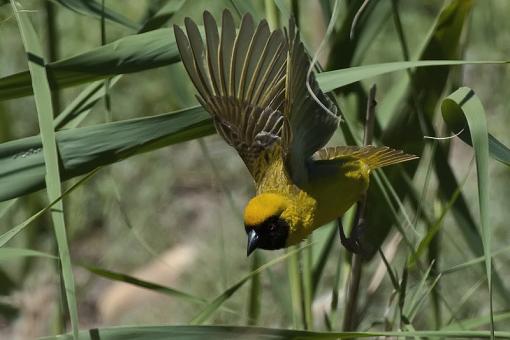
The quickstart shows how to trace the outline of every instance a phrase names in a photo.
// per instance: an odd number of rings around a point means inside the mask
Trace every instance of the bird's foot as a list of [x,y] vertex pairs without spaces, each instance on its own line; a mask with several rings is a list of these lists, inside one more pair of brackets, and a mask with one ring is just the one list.
[[338,226],[341,243],[346,249],[352,253],[356,254],[360,254],[362,252],[361,237],[362,239],[363,224],[361,223],[357,224],[351,232],[350,238],[346,236],[340,219],[338,219]]

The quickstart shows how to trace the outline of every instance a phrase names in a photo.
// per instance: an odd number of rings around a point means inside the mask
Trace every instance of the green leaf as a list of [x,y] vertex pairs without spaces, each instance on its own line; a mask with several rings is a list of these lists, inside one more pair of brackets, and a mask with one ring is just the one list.
[[[442,275],[443,274],[449,274],[472,266],[476,264],[481,263],[485,261],[485,256],[481,256],[457,265],[452,266],[448,268],[441,270]],[[510,251],[510,246],[506,246],[492,253],[491,256],[493,258],[508,251]]]
[[[467,121],[465,113],[462,108],[463,102],[456,102],[457,97],[452,98],[448,97],[442,104],[442,115],[450,131],[458,136],[462,141],[471,146],[473,146],[471,135],[470,126]],[[489,133],[488,135],[489,151],[490,156],[495,159],[504,164],[510,167],[510,149]],[[468,101],[470,97],[465,100]],[[474,99],[478,101],[480,99]],[[484,112],[479,112],[485,114]]]
[[[45,169],[45,179],[49,201],[54,201],[61,197],[62,193],[57,146],[55,132],[53,126],[53,111],[52,98],[41,47],[36,33],[28,16],[28,12],[22,10],[22,6],[11,0],[11,5],[17,20],[23,42],[28,58],[28,64],[32,82],[35,102],[37,110],[43,150]],[[79,326],[74,278],[67,240],[66,230],[64,218],[64,208],[62,200],[58,200],[55,204],[55,208],[51,210],[51,213],[58,249],[69,314],[71,322],[73,337],[77,339]]]
[[16,248],[2,247],[0,250],[0,261],[3,261],[20,257],[27,257],[31,256],[34,257],[43,257],[53,259],[58,259],[57,257],[50,254],[30,249],[20,248]]
[[288,254],[292,254],[287,262],[288,281],[289,285],[288,292],[289,290],[291,298],[292,318],[294,328],[300,328],[300,321],[304,319],[304,312],[302,309],[303,293],[301,277],[299,267],[299,249],[297,249],[295,245],[289,248]]
[[126,18],[120,14],[106,7],[105,7],[103,12],[103,6],[99,2],[92,0],[52,0],[53,2],[58,4],[75,12],[83,15],[87,15],[99,19],[103,16],[110,21],[132,29],[137,29],[139,25]]
[[82,267],[95,274],[102,277],[112,280],[122,282],[163,294],[173,297],[180,298],[194,303],[203,304],[208,302],[204,299],[179,290],[143,280],[133,277],[123,273],[120,273],[93,266],[82,265]]
[[6,232],[0,236],[0,247],[2,247],[10,240],[14,237],[26,227],[46,212],[64,197],[70,193],[76,188],[94,175],[97,171],[97,169],[91,172],[85,176],[75,183],[70,187],[59,197],[53,201],[44,208],[40,210],[25,221],[10,229]]
[[[489,216],[490,212],[489,197],[490,187],[488,170],[489,150],[489,142],[484,108],[481,102],[472,89],[466,87],[462,87],[443,100],[441,107],[444,116],[449,117],[463,115],[466,119],[470,134],[470,139],[474,148],[476,161],[479,209],[481,224],[481,230],[485,260],[486,273],[489,290],[490,314],[493,315],[492,293],[492,281],[491,240],[492,236]],[[491,330],[494,331],[494,323],[491,319]]]
[[255,270],[251,272],[231,286],[223,292],[218,296],[190,321],[190,324],[195,325],[200,324],[208,320],[216,311],[226,301],[243,286],[246,282],[250,280],[255,276],[272,266],[284,260],[300,251],[303,247],[289,252],[277,258],[270,261],[259,267]]
[[[387,115],[389,123],[385,126],[380,138],[382,144],[399,149],[404,148],[406,152],[421,155],[425,145],[424,134],[431,135],[435,132],[424,130],[431,128],[436,107],[447,83],[450,67],[444,66],[439,66],[432,68],[418,68],[412,75],[412,86],[406,86],[404,96],[398,101],[407,104],[397,108],[393,108],[388,112],[383,112],[384,101],[376,116]],[[441,61],[460,62],[454,60],[459,57],[459,42],[464,25],[472,7],[472,2],[463,0],[452,0],[440,12],[428,38],[423,45],[425,46],[419,58],[428,63],[441,63]],[[379,204],[384,200],[384,196],[378,186],[373,186],[369,189],[368,196],[366,223],[371,227],[371,231],[367,233],[365,243],[372,246],[372,256],[385,238],[394,222],[394,218],[386,206]],[[383,169],[395,191],[402,202],[407,192],[406,185],[398,167]],[[412,179],[420,162],[409,162],[402,166]],[[414,61],[410,61],[400,65],[411,65]],[[392,67],[399,67],[395,63]],[[452,197],[450,193],[446,198]],[[461,196],[457,201],[461,201]]]
[[[480,64],[505,64],[510,63],[510,61],[479,61],[457,60],[422,60],[420,61],[407,61],[386,63],[360,66],[319,73],[317,76],[317,80],[322,90],[328,92],[340,87],[348,85],[364,79],[368,79],[377,76],[393,72],[405,70],[418,67],[446,66],[457,65]],[[427,72],[426,70],[421,72]]]
[[[180,58],[175,42],[173,31],[168,28],[163,28],[144,33],[125,37],[100,47],[72,57],[47,64],[48,73],[51,79],[52,88],[63,88],[120,74],[131,73],[156,68],[178,62]],[[0,101],[32,94],[32,89],[30,85],[30,73],[26,71],[9,76],[0,79]]]
[[[169,145],[208,135],[215,132],[209,116],[200,106],[178,112],[143,118],[128,120],[69,130],[57,131],[56,136],[61,163],[62,179],[66,180],[76,176],[84,174],[100,166],[114,163],[139,153],[145,152]],[[41,140],[39,136],[34,136],[0,144],[0,200],[5,200],[23,195],[44,188],[44,158],[42,154]]]
[[305,244],[307,245],[306,249],[301,252],[301,275],[303,294],[303,302],[302,306],[304,318],[303,320],[304,322],[304,329],[313,329],[313,316],[312,307],[313,297],[312,274],[313,276],[312,265],[313,235],[310,235]]
[[[73,100],[55,119],[55,128],[58,129],[69,126],[71,121],[79,117],[73,124],[74,128],[89,114],[96,103],[104,97],[105,93],[105,85],[101,79],[100,81],[96,81],[89,85],[77,96]],[[139,30],[138,34],[161,28],[167,21],[171,19],[176,12],[180,10],[185,2],[185,0],[178,1],[172,1],[163,6],[156,14],[147,20]],[[108,84],[110,89],[121,79],[122,75],[117,75],[109,80]]]
[[422,239],[419,244],[416,251],[415,256],[413,255],[409,257],[408,266],[413,267],[421,256],[425,253],[435,236],[439,231],[447,214],[458,198],[461,193],[463,187],[469,176],[469,171],[464,178],[461,184],[457,188],[445,206],[444,206],[440,215],[435,221],[428,226],[426,235]]
[[[249,291],[247,307],[248,325],[256,325],[260,317],[261,307],[262,293],[261,280],[260,273],[252,277]],[[254,271],[260,266],[261,262],[261,255],[259,252],[255,252],[252,256],[250,267],[250,270]]]
[[[485,316],[473,318],[465,320],[458,321],[446,327],[442,328],[442,330],[456,330],[461,329],[465,330],[476,329],[486,325],[490,324],[491,320],[491,315],[485,315]],[[510,312],[506,312],[502,313],[498,313],[493,315],[494,322],[502,321],[510,320]]]
[[142,33],[150,31],[161,28],[164,24],[174,16],[174,14],[178,12],[182,7],[187,0],[175,0],[168,2],[157,11],[155,15],[148,19],[142,26],[137,33]]
[[[380,336],[393,337],[411,337],[415,336],[428,338],[439,337],[464,338],[483,338],[489,335],[489,331],[425,331],[387,332],[318,332],[270,328],[230,326],[123,326],[107,328],[96,328],[80,332],[79,340],[92,340],[99,339],[103,340],[134,339],[161,340],[173,339],[188,340],[200,340],[204,339],[213,340],[238,339],[281,340],[297,339],[304,340],[312,339],[329,340],[343,339],[356,337],[371,338]],[[47,340],[66,340],[66,335],[41,338]],[[510,337],[510,332],[497,331],[496,336],[500,338]]]
[[[314,255],[312,277],[312,293],[314,296],[317,292],[317,289],[325,267],[330,255],[332,249],[335,243],[338,242],[338,226],[336,223],[332,223],[330,226],[324,226],[322,227],[314,233]],[[315,242],[316,239],[319,239],[319,242]]]

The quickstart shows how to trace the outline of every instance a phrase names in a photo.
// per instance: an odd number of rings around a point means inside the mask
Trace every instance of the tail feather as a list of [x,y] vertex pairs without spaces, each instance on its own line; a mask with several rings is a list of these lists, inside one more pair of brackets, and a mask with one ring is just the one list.
[[330,160],[346,158],[347,159],[358,159],[363,162],[372,170],[382,167],[408,161],[419,158],[415,155],[403,153],[403,151],[393,149],[385,146],[379,147],[369,145],[361,147],[355,146],[342,146],[323,148],[316,153],[314,158],[317,160]]

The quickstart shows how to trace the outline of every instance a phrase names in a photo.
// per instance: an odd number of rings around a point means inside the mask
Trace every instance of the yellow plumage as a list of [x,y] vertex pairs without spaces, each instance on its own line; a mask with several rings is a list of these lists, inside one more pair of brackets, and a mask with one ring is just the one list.
[[[204,12],[205,44],[195,23],[189,19],[185,19],[186,33],[174,25],[176,40],[183,63],[199,94],[198,99],[212,115],[218,133],[237,150],[255,180],[257,195],[247,204],[244,214],[245,229],[248,235],[248,254],[256,248],[277,249],[296,244],[305,238],[315,229],[343,215],[367,191],[371,169],[411,160],[417,157],[385,147],[368,147],[345,146],[323,148],[337,128],[340,111],[332,97],[321,92],[313,74],[307,78],[310,61],[291,19],[288,31],[275,30],[271,33],[265,19],[255,26],[251,15],[245,15],[237,33],[230,12],[223,13],[221,34],[211,13]],[[306,87],[307,80],[312,93]]]

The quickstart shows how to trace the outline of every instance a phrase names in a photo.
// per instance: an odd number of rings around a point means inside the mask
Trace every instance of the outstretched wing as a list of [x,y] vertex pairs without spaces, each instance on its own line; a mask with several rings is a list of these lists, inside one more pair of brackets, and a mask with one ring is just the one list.
[[300,38],[293,19],[291,19],[286,34],[289,46],[289,52],[287,68],[286,100],[285,113],[289,118],[292,138],[288,154],[287,165],[295,183],[304,183],[307,179],[306,163],[314,153],[327,143],[337,128],[341,112],[332,97],[325,94],[320,90],[313,72],[307,77],[310,66],[310,59]]
[[275,157],[284,157],[290,136],[290,132],[283,133],[290,128],[283,112],[285,100],[286,71],[288,44],[281,31],[270,32],[267,22],[263,19],[256,28],[250,15],[244,15],[237,35],[231,13],[227,10],[223,12],[221,36],[214,18],[208,11],[204,12],[204,22],[206,41],[205,46],[196,24],[189,18],[185,19],[186,35],[178,26],[174,26],[176,41],[184,65],[199,94],[198,99],[207,111],[211,113],[218,133],[232,146],[237,150],[253,177],[258,182],[265,171],[268,164]]
[[390,165],[408,161],[419,158],[417,156],[410,154],[403,153],[403,151],[392,149],[386,146],[378,147],[369,145],[361,147],[355,146],[341,146],[324,148],[315,153],[313,159],[320,162],[323,161],[350,160],[355,159],[364,162],[369,168],[371,170]]

